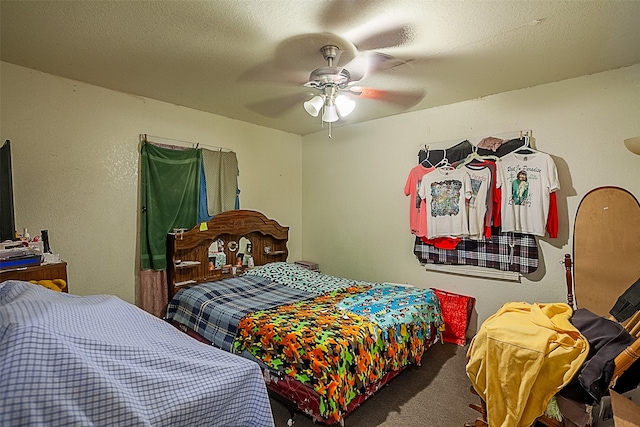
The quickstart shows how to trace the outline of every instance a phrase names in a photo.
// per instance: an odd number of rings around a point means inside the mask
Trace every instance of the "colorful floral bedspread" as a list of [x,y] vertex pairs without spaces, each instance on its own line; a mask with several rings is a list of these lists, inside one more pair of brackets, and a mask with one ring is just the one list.
[[[421,289],[416,287],[391,284],[386,284],[377,285],[362,293],[344,299],[337,304],[337,308],[351,311],[369,318],[383,329],[386,339],[389,332],[394,331],[397,340],[406,334],[403,331],[403,325],[416,324],[428,324],[435,323],[440,330],[443,326],[438,297],[432,289]],[[428,337],[418,336],[420,340]]]
[[[274,370],[282,372],[315,390],[319,394],[321,416],[331,422],[339,421],[348,404],[369,385],[376,382],[388,371],[398,369],[410,363],[419,364],[423,353],[426,349],[432,321],[438,328],[441,323],[437,297],[430,303],[421,305],[431,314],[419,315],[415,313],[404,321],[392,323],[383,322],[384,327],[390,326],[393,333],[383,330],[366,309],[364,302],[376,295],[392,300],[389,286],[369,294],[373,287],[368,284],[358,284],[341,289],[332,291],[310,300],[282,306],[249,314],[239,322],[238,334],[234,347],[237,352],[247,351]],[[390,316],[392,311],[397,315],[408,306],[396,301],[396,308],[387,312]],[[345,309],[337,309],[338,305],[345,302],[361,314]],[[412,292],[405,292],[405,297],[414,296]]]

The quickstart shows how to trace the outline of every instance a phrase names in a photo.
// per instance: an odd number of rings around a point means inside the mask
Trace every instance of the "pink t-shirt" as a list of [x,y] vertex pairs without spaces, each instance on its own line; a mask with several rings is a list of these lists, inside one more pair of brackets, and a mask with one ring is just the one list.
[[403,191],[406,196],[410,196],[410,207],[409,211],[410,215],[410,225],[411,233],[420,237],[427,235],[426,211],[425,202],[418,193],[422,179],[426,174],[436,169],[433,167],[428,168],[419,164],[411,169]]

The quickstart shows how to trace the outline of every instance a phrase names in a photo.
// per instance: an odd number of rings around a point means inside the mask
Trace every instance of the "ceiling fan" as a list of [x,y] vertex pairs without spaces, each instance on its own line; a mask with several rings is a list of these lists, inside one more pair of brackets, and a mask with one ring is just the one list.
[[[357,45],[331,33],[302,35],[283,41],[276,51],[276,60],[259,66],[246,72],[240,80],[249,81],[281,83],[292,85],[298,88],[306,88],[312,91],[294,93],[247,105],[253,112],[272,118],[277,118],[290,109],[302,107],[312,116],[321,118],[323,127],[327,122],[330,136],[332,124],[354,112],[357,99],[366,99],[385,103],[404,110],[414,106],[424,98],[424,90],[399,91],[379,89],[361,86],[362,82],[372,76],[411,62],[387,54],[371,50],[358,51]],[[389,31],[384,32],[356,43],[366,48],[389,47],[401,45],[406,36],[406,27],[397,27]],[[302,64],[312,62],[311,53],[319,51],[328,65],[313,70],[309,75],[300,69]],[[347,62],[343,65],[338,65],[345,57]]]
[[[348,115],[354,110],[356,103],[350,96],[359,96],[367,92],[361,87],[355,85],[373,72],[383,69],[388,69],[406,62],[385,54],[374,52],[368,52],[355,58],[343,67],[334,66],[334,61],[340,52],[339,48],[334,45],[325,45],[320,50],[328,66],[318,68],[312,71],[308,82],[302,86],[314,89],[320,93],[305,101],[303,105],[306,111],[315,118],[322,112],[322,123],[329,123],[329,137],[331,137],[331,124]],[[349,71],[350,67],[354,74]]]
[[333,123],[339,119],[338,110],[341,117],[346,117],[352,112],[355,106],[355,102],[340,92],[348,92],[359,95],[361,93],[351,91],[355,82],[351,80],[351,75],[347,69],[333,66],[333,62],[337,55],[339,50],[337,46],[331,45],[324,45],[321,50],[323,57],[327,62],[327,66],[316,69],[311,72],[309,81],[302,86],[316,89],[322,93],[315,96],[303,104],[306,111],[311,115],[315,117],[322,111],[322,122]]

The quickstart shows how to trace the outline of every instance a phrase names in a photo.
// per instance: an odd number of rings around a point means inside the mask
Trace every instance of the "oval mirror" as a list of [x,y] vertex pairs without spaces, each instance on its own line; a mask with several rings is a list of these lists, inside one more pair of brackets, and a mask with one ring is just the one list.
[[219,250],[218,242],[216,241],[215,241],[209,246],[208,251],[208,255],[210,258],[215,256],[216,252],[217,254]]
[[247,255],[251,255],[252,245],[251,241],[245,237],[241,237],[239,243],[239,252],[244,254]]
[[245,237],[241,237],[239,241],[239,250],[238,255],[242,260],[242,265],[246,266],[250,264],[249,260],[252,256],[252,243],[249,239]]
[[607,317],[618,298],[640,275],[640,227],[629,226],[640,223],[640,205],[634,195],[619,187],[599,187],[587,193],[579,204],[575,220],[573,241],[575,294],[577,306],[588,309],[596,314]]
[[229,251],[234,252],[238,249],[238,243],[235,241],[230,241],[227,245]]

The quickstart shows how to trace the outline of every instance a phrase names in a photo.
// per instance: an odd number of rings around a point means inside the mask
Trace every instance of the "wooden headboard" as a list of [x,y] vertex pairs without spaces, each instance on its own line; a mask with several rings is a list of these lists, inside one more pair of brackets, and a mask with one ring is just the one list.
[[204,282],[214,281],[229,277],[233,277],[233,273],[221,268],[210,268],[209,259],[209,248],[213,242],[220,240],[224,243],[224,252],[226,256],[227,264],[234,264],[239,250],[232,250],[234,241],[237,245],[242,237],[251,242],[254,265],[258,266],[273,262],[286,261],[288,254],[287,244],[289,228],[281,225],[274,220],[268,218],[260,212],[248,210],[234,210],[218,214],[204,226],[200,224],[188,231],[168,234],[167,249],[167,280],[169,291],[169,301],[181,287]]

